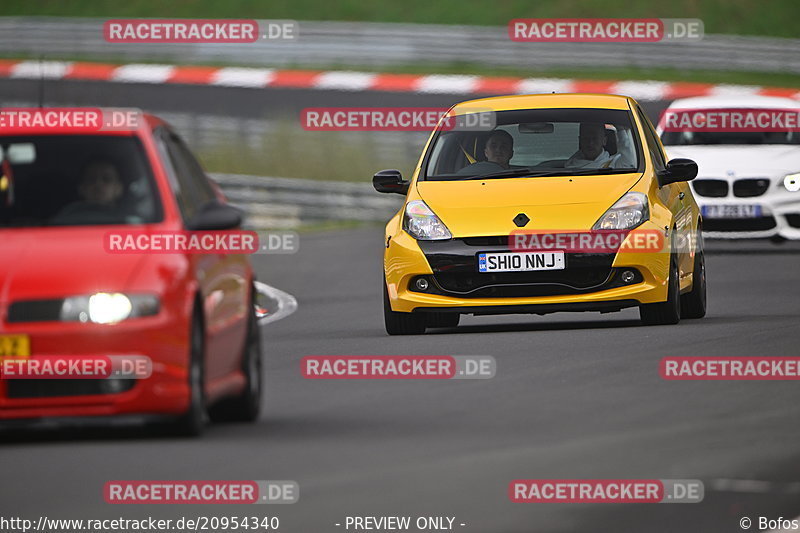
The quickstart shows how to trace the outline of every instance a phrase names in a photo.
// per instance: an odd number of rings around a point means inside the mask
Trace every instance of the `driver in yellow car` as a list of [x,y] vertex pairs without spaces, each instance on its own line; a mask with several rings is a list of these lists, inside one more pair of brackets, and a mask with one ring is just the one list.
[[486,143],[484,153],[488,162],[494,163],[505,169],[511,168],[509,162],[514,153],[513,148],[513,137],[507,132],[503,130],[495,130],[490,136]]

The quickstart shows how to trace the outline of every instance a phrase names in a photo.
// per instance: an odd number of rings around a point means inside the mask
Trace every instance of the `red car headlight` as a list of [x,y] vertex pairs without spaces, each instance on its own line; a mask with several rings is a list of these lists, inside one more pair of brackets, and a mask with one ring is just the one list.
[[90,295],[73,296],[64,299],[61,309],[60,320],[67,321],[92,322],[102,324],[113,324],[127,319],[154,315],[158,313],[161,303],[156,295],[128,295],[121,293],[111,293],[101,292]]

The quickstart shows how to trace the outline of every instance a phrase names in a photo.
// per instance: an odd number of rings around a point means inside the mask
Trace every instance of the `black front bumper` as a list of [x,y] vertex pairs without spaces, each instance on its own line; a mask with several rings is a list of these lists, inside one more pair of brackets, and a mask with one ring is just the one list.
[[416,307],[413,312],[454,313],[480,315],[528,314],[543,315],[558,312],[596,312],[607,313],[616,312],[626,308],[640,306],[639,301],[630,299],[622,300],[590,302],[547,304],[478,306],[471,307],[465,306],[448,308],[440,307]]
[[565,253],[566,269],[546,271],[482,273],[478,271],[478,254],[482,252],[511,252],[507,242],[508,237],[478,237],[454,239],[443,241],[417,241],[434,273],[423,277],[429,282],[427,290],[419,290],[415,285],[415,277],[408,289],[417,292],[462,298],[507,298],[574,295],[596,292],[643,281],[641,274],[634,269],[635,279],[626,283],[620,279],[620,270],[612,267],[616,253]]

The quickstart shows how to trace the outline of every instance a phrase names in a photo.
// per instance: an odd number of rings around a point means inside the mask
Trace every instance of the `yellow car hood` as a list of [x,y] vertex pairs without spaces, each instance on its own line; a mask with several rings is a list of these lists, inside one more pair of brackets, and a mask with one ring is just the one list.
[[[634,185],[642,177],[641,173],[598,176],[513,178],[476,180],[440,181],[418,181],[416,187],[420,198],[434,211],[450,230],[454,237],[507,235],[514,230],[542,230],[561,231],[590,229],[600,216]],[[531,221],[523,228],[517,227],[512,220],[518,213],[525,213]]]

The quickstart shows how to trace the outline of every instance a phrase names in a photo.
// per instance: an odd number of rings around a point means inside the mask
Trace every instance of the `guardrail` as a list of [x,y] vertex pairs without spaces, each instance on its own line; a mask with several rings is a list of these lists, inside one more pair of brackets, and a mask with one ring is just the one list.
[[403,199],[398,195],[383,195],[376,192],[370,183],[339,182],[289,178],[269,177],[218,173],[210,175],[220,186],[231,203],[245,211],[245,227],[256,229],[288,229],[310,224],[331,221],[368,221],[385,222],[400,208]]
[[492,66],[511,66],[519,68],[636,67],[665,67],[685,69],[800,73],[800,39],[720,35],[707,35],[700,41],[671,41],[652,43],[521,43],[509,41],[506,27],[460,26],[416,24],[327,22],[303,21],[299,22],[299,39],[292,41],[261,41],[245,44],[108,44],[102,38],[102,26],[105,19],[5,17],[0,19],[0,49],[6,54],[42,55],[48,58],[76,58],[136,61],[167,61],[173,63],[226,63],[234,65],[281,66],[389,67],[400,64],[444,64],[456,62]]

